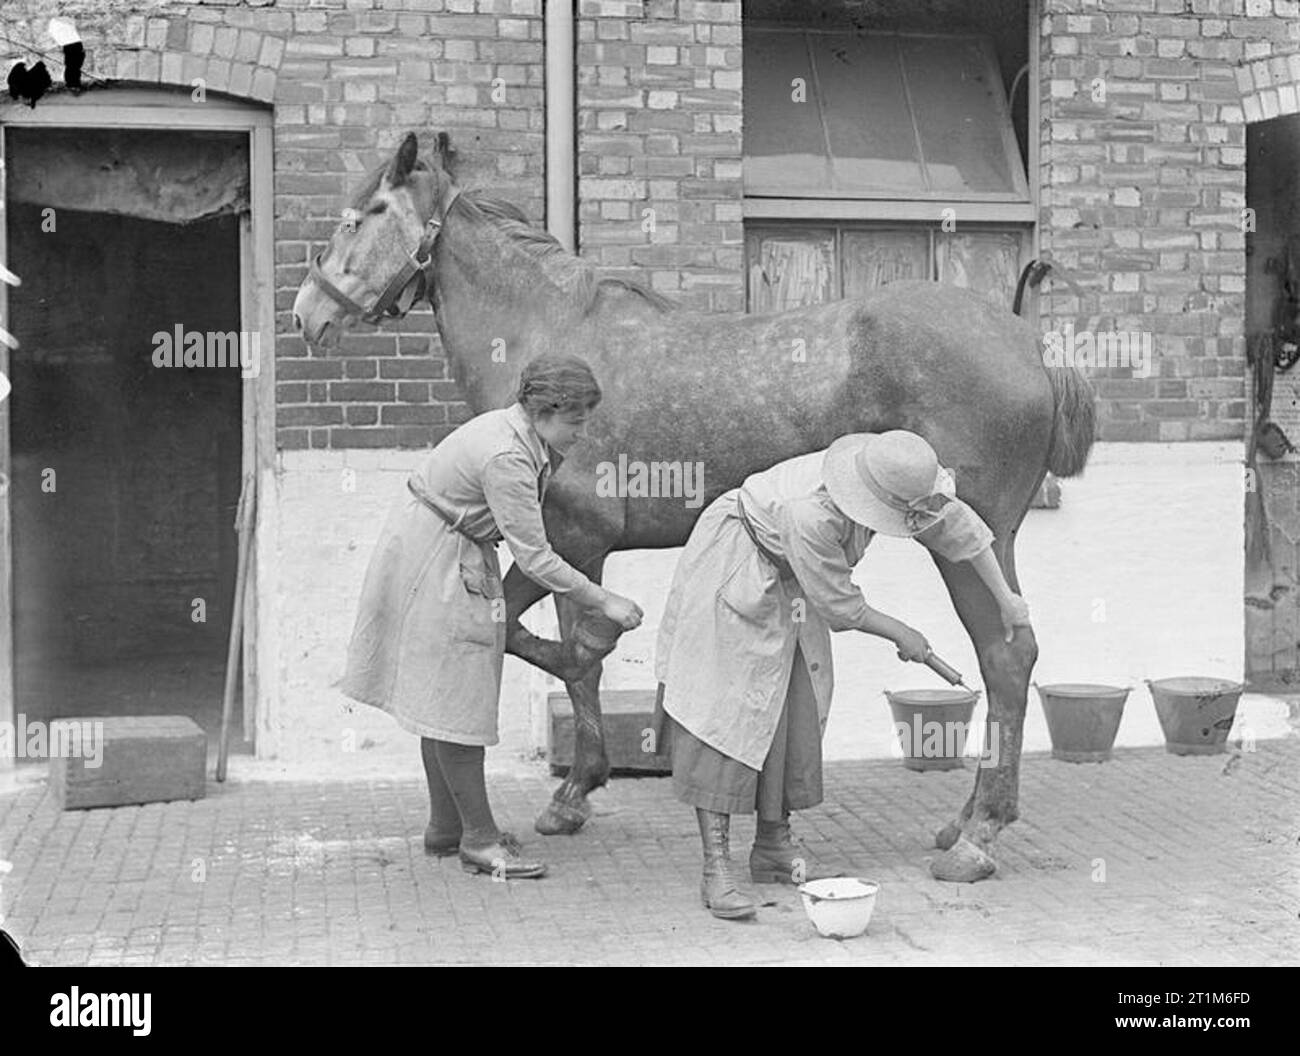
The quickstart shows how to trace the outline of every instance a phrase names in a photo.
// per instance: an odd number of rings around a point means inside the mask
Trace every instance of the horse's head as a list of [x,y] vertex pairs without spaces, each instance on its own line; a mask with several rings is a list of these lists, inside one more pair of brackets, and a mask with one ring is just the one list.
[[359,321],[376,322],[384,315],[404,316],[418,301],[431,295],[433,248],[446,214],[457,193],[450,171],[452,152],[446,132],[438,134],[436,153],[429,159],[419,159],[417,135],[409,132],[390,161],[375,172],[359,192],[323,251],[313,259],[309,273],[300,286],[293,308],[294,326],[310,344],[327,348],[337,344],[343,333]]

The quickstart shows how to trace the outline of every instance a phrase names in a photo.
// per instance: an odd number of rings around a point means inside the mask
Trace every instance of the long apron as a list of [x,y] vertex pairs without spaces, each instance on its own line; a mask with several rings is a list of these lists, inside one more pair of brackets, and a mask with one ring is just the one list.
[[347,696],[390,712],[401,727],[416,735],[468,745],[498,744],[498,707],[505,642],[505,616],[499,565],[495,551],[454,531],[441,517],[408,492],[392,507],[366,574],[341,689]]
[[833,669],[829,629],[825,621],[803,597],[797,581],[783,578],[746,533],[737,511],[737,490],[721,496],[701,514],[679,559],[660,626],[655,659],[655,676],[664,685],[663,710],[702,742],[757,772],[763,768],[785,707],[797,650],[806,663],[820,729],[824,730],[833,691]]

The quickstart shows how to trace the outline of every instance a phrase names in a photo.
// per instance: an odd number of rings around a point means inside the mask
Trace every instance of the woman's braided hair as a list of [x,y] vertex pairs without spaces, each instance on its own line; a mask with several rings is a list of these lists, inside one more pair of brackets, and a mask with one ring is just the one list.
[[600,402],[601,390],[588,364],[576,355],[542,354],[529,361],[522,369],[517,399],[531,417],[545,414],[573,412],[590,409]]

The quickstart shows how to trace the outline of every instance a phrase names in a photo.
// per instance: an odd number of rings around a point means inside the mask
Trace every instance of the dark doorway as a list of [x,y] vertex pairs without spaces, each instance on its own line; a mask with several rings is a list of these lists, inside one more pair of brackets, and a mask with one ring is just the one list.
[[[186,714],[205,728],[213,745],[219,725],[227,637],[235,578],[235,515],[241,479],[242,378],[238,365],[157,366],[160,335],[241,331],[240,217],[237,212],[173,223],[113,212],[44,207],[29,201],[11,201],[6,212],[9,267],[25,280],[9,294],[10,328],[22,345],[10,354],[10,419],[15,711],[30,721],[69,716]],[[67,134],[67,130],[11,130],[6,153],[16,161],[30,141]],[[88,162],[84,178],[94,182],[97,173]],[[233,729],[242,727],[238,698]],[[236,150],[247,137],[231,135]]]
[[1300,459],[1291,447],[1300,446],[1300,114],[1247,125],[1247,223],[1246,334],[1248,354],[1248,400],[1250,431],[1247,448],[1246,545],[1245,589],[1246,675],[1253,689],[1292,692],[1300,681],[1300,523],[1296,497],[1300,492]]

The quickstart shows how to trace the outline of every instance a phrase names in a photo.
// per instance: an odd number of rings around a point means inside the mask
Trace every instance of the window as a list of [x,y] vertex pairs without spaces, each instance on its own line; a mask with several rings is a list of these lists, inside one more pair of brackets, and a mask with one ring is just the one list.
[[744,31],[745,109],[744,174],[749,310],[771,311],[861,294],[900,278],[932,279],[972,288],[1010,307],[1022,263],[1027,259],[1034,211],[991,41],[979,34],[881,33],[844,29],[751,25]]
[[935,280],[975,290],[1010,308],[1026,251],[1025,231],[1015,228],[966,225],[947,233],[938,225],[857,225],[753,224],[746,224],[747,282],[750,312],[770,312],[863,294],[897,279]]

